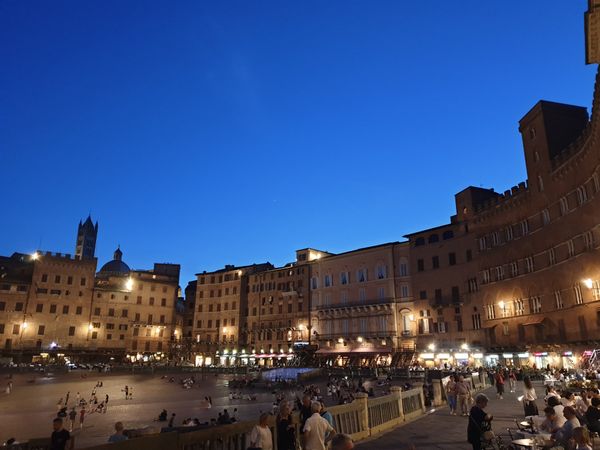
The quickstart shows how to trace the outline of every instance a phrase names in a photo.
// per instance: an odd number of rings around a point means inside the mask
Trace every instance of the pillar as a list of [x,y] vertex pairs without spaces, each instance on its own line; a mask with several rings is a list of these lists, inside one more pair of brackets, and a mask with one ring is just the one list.
[[354,395],[355,401],[360,404],[360,431],[362,432],[366,431],[368,437],[369,433],[369,425],[368,402],[368,395],[361,392]]

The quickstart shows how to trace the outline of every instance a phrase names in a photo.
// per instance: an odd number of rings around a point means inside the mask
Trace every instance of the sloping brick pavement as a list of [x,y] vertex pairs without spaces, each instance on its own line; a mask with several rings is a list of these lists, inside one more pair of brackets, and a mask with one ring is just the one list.
[[[356,444],[359,450],[405,450],[412,449],[411,444],[417,450],[441,449],[454,450],[469,450],[473,447],[467,443],[466,430],[469,417],[457,416],[450,416],[448,406],[443,406],[437,408],[426,415],[378,437],[374,437]],[[522,395],[523,384],[518,381],[515,393],[506,392],[502,400],[496,399],[495,388],[489,388],[482,391],[491,399],[485,411],[494,416],[492,425],[495,433],[503,438],[504,442],[509,443],[510,439],[506,430],[509,426],[512,430],[516,429],[515,419],[524,420],[523,406],[516,398]],[[541,383],[534,383],[538,397],[538,408],[542,410],[544,389]]]

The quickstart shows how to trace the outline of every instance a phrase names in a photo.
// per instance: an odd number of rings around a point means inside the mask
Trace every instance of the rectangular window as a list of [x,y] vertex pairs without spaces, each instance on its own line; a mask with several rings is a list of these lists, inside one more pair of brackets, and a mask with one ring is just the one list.
[[549,265],[554,265],[556,262],[556,256],[554,248],[550,248],[548,251]]
[[15,311],[23,311],[23,306],[25,305],[21,302],[17,302],[15,305]]
[[487,270],[482,271],[482,283],[485,284],[489,283],[490,281],[490,274],[489,269],[485,269]]
[[496,280],[499,281],[504,279],[504,268],[503,266],[499,266],[497,267],[496,268]]
[[42,282],[44,283],[48,281],[48,275],[46,274],[42,274],[41,281]]
[[453,286],[451,289],[451,294],[452,300],[455,304],[456,303],[460,301],[460,296],[459,287],[457,286]]
[[81,315],[82,313],[82,306],[77,306],[76,309],[76,315]]
[[486,311],[486,315],[487,319],[491,319],[489,320],[495,319],[496,316],[495,311],[495,307],[492,303],[492,305],[486,305],[485,307]]
[[519,268],[517,260],[510,263],[511,276],[513,277],[517,277],[519,274]]
[[162,298],[161,301],[161,305],[162,307],[166,307],[167,306],[167,302],[166,298]]
[[387,270],[386,266],[382,265],[378,265],[376,271],[377,269],[377,279],[385,279],[387,276]]
[[20,325],[18,324],[14,324],[13,327],[13,333],[14,335],[18,335],[20,332]]
[[384,300],[385,298],[385,288],[383,287],[379,287],[378,290],[378,296],[379,300]]
[[0,301],[0,311],[4,311],[6,308],[6,302],[2,301]]
[[50,307],[50,312],[51,314],[55,314],[57,309],[57,305],[55,304],[51,304]]
[[97,331],[93,331],[92,334],[92,339],[97,339],[98,336],[98,332]]
[[357,273],[357,276],[358,282],[364,282],[368,281],[367,270],[368,269],[359,269]]
[[80,286],[86,286],[86,278],[84,277],[83,276],[80,280]]
[[75,334],[75,328],[74,326],[70,326],[69,328],[68,335],[70,336],[74,336]]
[[561,309],[565,306],[564,305],[562,297],[562,294],[560,290],[556,290],[555,292],[554,290],[554,294],[556,309]]
[[520,316],[524,314],[525,310],[524,305],[524,301],[521,299],[517,299],[514,301],[514,305],[515,315]]
[[409,287],[406,285],[401,285],[401,297],[403,297],[404,298],[409,296]]
[[509,241],[513,240],[514,236],[513,233],[513,229],[510,225],[506,227],[505,232],[506,241]]
[[466,250],[466,258],[467,262],[473,261],[472,260],[472,250],[468,249],[470,250]]
[[439,257],[437,256],[433,256],[432,259],[432,268],[435,269],[439,268]]
[[152,314],[148,314],[148,318],[147,322],[148,324],[152,324],[153,322],[153,316]]
[[154,305],[155,299],[154,297],[150,297],[149,300],[149,305],[152,306]]
[[533,257],[527,257],[526,259],[525,257],[526,269],[527,273],[530,273],[534,271],[534,261]]
[[575,248],[573,240],[569,240],[568,242],[567,240],[568,257],[572,257],[575,256]]
[[408,265],[405,263],[400,263],[399,269],[400,271],[400,276],[408,276]]
[[419,299],[423,300],[427,299],[427,291],[425,290],[421,290],[419,293]]
[[560,209],[561,215],[565,215],[569,212],[569,208],[568,201],[566,197],[562,197],[561,199],[560,197]]
[[38,335],[43,336],[45,332],[45,326],[43,325],[39,325],[38,328],[38,333],[37,333]]
[[311,289],[313,289],[314,290],[318,288],[318,277],[312,277],[311,280]]
[[529,233],[529,229],[528,220],[526,219],[520,223],[521,231],[521,235],[524,236],[528,234]]
[[418,259],[417,262],[417,268],[418,272],[420,272],[424,271],[424,260],[422,259]]
[[585,248],[588,250],[594,249],[594,236],[592,231],[589,231],[584,234],[584,238]]
[[536,314],[540,313],[542,308],[541,297],[537,296],[535,297],[531,297],[529,300],[531,313]]
[[366,301],[366,292],[364,288],[360,288],[359,291],[359,300],[362,304],[363,303]]
[[579,305],[583,304],[583,298],[581,286],[578,282],[574,287],[575,297],[576,304]]
[[478,291],[478,287],[477,280],[476,278],[470,278],[468,281],[468,285],[469,293],[473,293]]
[[101,313],[101,308],[97,307],[95,308],[94,309],[94,315],[99,316]]
[[442,302],[442,289],[438,289],[440,288],[436,289],[435,288],[434,295],[435,301],[438,303]]
[[324,276],[324,287],[331,287],[332,285],[332,276],[329,274],[328,274]]
[[67,279],[67,283],[68,285],[72,285],[73,283],[73,278],[72,276],[68,276]]
[[453,252],[452,252],[448,254],[449,265],[451,266],[456,265],[456,254]]
[[544,209],[541,214],[542,214],[542,221],[543,225],[547,225],[550,223],[551,217],[550,219],[550,214],[548,209]]
[[36,307],[36,312],[38,313],[42,313],[43,311],[43,304],[37,304]]
[[349,272],[341,272],[340,275],[340,284],[343,285],[347,285],[349,282]]
[[63,305],[62,313],[66,315],[69,314],[69,306],[67,305]]
[[61,276],[59,275],[55,275],[55,284],[59,284],[61,281]]

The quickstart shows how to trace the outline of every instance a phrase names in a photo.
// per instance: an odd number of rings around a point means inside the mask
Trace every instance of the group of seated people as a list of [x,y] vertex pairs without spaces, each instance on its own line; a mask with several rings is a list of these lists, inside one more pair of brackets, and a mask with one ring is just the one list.
[[581,396],[575,396],[571,391],[563,391],[561,396],[553,387],[547,387],[546,404],[544,411],[545,418],[540,426],[540,430],[551,434],[553,438],[556,442],[566,444],[573,439],[580,440],[580,434],[584,435],[583,441],[589,440],[589,433],[600,433],[600,394],[597,389],[591,388],[581,392]]

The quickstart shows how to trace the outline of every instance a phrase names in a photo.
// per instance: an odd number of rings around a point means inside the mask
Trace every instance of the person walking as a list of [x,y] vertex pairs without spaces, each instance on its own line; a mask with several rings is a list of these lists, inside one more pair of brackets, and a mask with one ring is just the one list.
[[524,412],[525,416],[536,416],[539,414],[538,409],[536,402],[537,396],[535,389],[533,386],[529,376],[525,376],[523,382],[524,382],[523,395]]
[[331,426],[327,420],[320,415],[321,406],[320,402],[314,401],[311,404],[312,415],[307,419],[303,428],[304,434],[304,450],[326,450],[326,443],[332,438],[335,433],[335,429]]
[[511,393],[514,393],[515,391],[516,379],[516,375],[513,369],[510,369],[508,376],[509,382],[509,388]]
[[495,381],[497,393],[497,398],[499,399],[503,399],[504,389],[505,378],[502,370],[498,370],[495,376]]
[[252,430],[249,437],[250,444],[250,448],[265,450],[273,450],[273,442],[272,435],[271,431],[268,426],[268,420],[269,414],[263,412],[260,416],[258,425],[255,425]]
[[472,446],[473,450],[481,450],[482,446],[482,440],[484,437],[484,433],[491,430],[491,421],[493,420],[493,416],[489,415],[484,411],[489,401],[488,397],[484,394],[479,393],[475,398],[475,404],[471,409],[469,415],[469,421],[467,429],[467,440]]
[[69,415],[69,431],[72,432],[73,432],[73,430],[75,422],[77,415],[76,410],[75,412],[75,407],[73,407],[70,412]]

